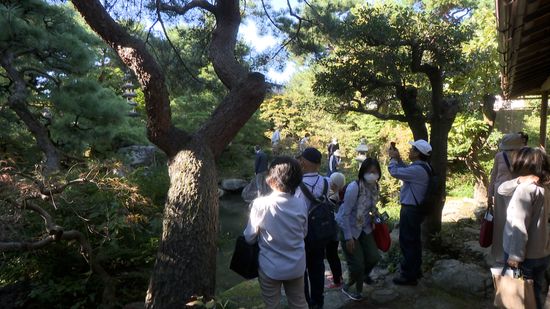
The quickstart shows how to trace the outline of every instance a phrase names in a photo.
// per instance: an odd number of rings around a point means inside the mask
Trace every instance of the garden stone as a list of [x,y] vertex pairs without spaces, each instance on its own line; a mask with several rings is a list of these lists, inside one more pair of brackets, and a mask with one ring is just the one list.
[[243,179],[223,179],[220,184],[221,188],[222,189],[226,191],[237,191],[241,190],[248,185],[247,181]]
[[495,260],[491,254],[491,247],[486,248],[482,248],[479,244],[479,241],[475,240],[471,241],[468,241],[464,243],[464,247],[468,250],[479,253],[483,256],[484,262],[487,267],[493,265]]
[[399,297],[399,294],[393,289],[389,288],[386,288],[382,289],[377,289],[373,291],[370,295],[370,299],[374,304],[378,304],[380,305],[389,303],[393,301]]
[[465,264],[457,260],[438,260],[432,269],[432,276],[433,284],[444,290],[461,295],[469,294],[481,297],[485,296],[490,288],[492,287],[492,278],[489,270],[473,264]]
[[158,150],[157,146],[134,145],[132,146],[124,147],[119,149],[118,153],[124,156],[125,160],[129,166],[133,168],[141,166],[153,166],[156,162],[156,157]]

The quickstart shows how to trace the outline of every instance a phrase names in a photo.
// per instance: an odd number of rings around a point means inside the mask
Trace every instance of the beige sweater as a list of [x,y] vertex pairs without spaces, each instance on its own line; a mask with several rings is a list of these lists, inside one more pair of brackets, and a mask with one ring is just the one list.
[[550,255],[550,241],[548,225],[548,217],[550,213],[550,194],[545,194],[548,188],[539,186],[534,183],[524,183],[518,184],[517,178],[504,182],[498,187],[498,193],[507,196],[512,196],[507,211],[506,223],[504,229],[503,244],[504,250],[513,260],[522,261],[525,259],[535,259],[545,257]]

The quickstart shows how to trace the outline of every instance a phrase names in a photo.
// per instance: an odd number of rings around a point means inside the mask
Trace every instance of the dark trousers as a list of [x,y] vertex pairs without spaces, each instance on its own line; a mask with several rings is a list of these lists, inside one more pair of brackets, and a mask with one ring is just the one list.
[[314,246],[306,244],[306,272],[304,277],[305,281],[304,287],[306,299],[310,307],[315,306],[322,309],[324,302],[324,274],[325,270],[324,261],[325,245],[316,245]]
[[329,242],[325,248],[326,258],[329,264],[333,277],[333,283],[337,284],[341,283],[342,271],[341,262],[338,255],[338,248],[339,242],[336,240]]
[[399,232],[399,242],[402,255],[402,258],[400,266],[400,272],[402,277],[408,280],[416,280],[422,276],[421,267],[422,263],[421,225],[425,215],[418,210],[415,205],[404,205],[403,203],[400,211]]
[[[533,279],[534,292],[537,309],[543,309],[545,303],[548,290],[547,286],[542,286],[547,284],[545,277],[545,272],[548,267],[550,260],[550,256],[536,259],[526,259],[519,264],[519,269],[520,268],[525,279]],[[505,264],[509,256],[505,251],[504,256]]]

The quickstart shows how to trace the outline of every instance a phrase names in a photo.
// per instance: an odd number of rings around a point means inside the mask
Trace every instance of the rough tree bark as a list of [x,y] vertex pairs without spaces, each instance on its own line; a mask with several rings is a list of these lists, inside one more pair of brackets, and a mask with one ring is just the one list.
[[164,5],[158,0],[156,4],[160,9],[182,15],[191,9],[198,8],[212,13],[216,19],[216,27],[211,37],[210,56],[216,73],[229,92],[208,120],[195,133],[187,133],[174,127],[171,120],[168,93],[162,72],[143,42],[131,36],[113,20],[97,0],[72,0],[74,5],[92,29],[102,37],[117,53],[125,64],[135,73],[145,94],[148,138],[169,156],[170,187],[164,213],[163,230],[156,262],[150,281],[146,299],[146,308],[183,308],[187,302],[195,296],[213,297],[215,287],[216,243],[218,220],[218,199],[216,189],[217,178],[215,168],[215,160],[257,109],[263,100],[267,87],[263,75],[249,72],[237,61],[234,52],[240,19],[239,0],[217,1],[215,5],[205,1],[195,0],[182,7]]

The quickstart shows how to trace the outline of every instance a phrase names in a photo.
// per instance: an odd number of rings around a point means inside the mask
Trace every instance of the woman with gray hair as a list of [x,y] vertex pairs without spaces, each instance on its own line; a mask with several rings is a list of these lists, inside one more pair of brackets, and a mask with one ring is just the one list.
[[488,207],[493,208],[493,235],[491,253],[497,264],[504,264],[503,257],[502,238],[504,226],[506,219],[506,212],[510,197],[500,195],[497,191],[499,186],[504,182],[513,179],[511,163],[514,157],[516,151],[523,147],[523,141],[521,135],[516,133],[511,133],[503,136],[499,145],[499,151],[495,156],[488,189]]

